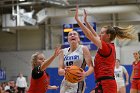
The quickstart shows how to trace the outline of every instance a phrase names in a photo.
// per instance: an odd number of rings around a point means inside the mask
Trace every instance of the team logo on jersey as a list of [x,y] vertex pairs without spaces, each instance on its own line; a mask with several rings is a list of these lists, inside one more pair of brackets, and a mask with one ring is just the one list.
[[79,60],[79,55],[74,55],[70,56],[64,56],[64,61],[70,61]]

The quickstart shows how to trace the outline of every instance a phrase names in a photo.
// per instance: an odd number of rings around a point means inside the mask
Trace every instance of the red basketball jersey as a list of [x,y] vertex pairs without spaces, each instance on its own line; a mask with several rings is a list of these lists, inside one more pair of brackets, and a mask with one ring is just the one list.
[[103,76],[114,76],[114,72],[115,62],[116,56],[115,47],[113,43],[107,43],[103,41],[102,42],[102,49],[98,49],[98,50],[95,57],[94,63],[95,67],[94,65],[95,76],[96,80],[97,79]]
[[134,61],[133,64],[133,69],[134,73],[133,74],[133,78],[140,78],[140,60],[136,65]]
[[47,75],[45,71],[43,72],[43,76],[38,79],[35,79],[31,78],[31,80],[30,84],[31,82],[30,87],[27,93],[46,93],[47,89],[48,89],[49,81],[50,80],[48,75]]

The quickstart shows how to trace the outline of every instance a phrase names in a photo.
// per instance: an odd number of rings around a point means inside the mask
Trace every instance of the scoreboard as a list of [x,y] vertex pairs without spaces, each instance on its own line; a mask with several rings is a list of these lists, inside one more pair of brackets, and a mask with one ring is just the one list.
[[[68,35],[69,32],[75,30],[73,31],[77,31],[78,32],[80,36],[80,40],[82,45],[86,45],[90,50],[97,50],[97,47],[88,39],[80,28],[78,24],[64,24],[63,27],[63,36],[62,40],[63,42],[63,46],[64,48],[69,47],[69,44],[67,39]],[[91,23],[92,27],[96,30],[96,23],[92,22],[94,23]]]

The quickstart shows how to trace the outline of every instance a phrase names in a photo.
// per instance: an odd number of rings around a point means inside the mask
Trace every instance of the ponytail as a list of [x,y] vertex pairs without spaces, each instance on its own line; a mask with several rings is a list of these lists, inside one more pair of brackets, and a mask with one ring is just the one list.
[[119,39],[134,39],[135,38],[134,35],[131,34],[135,31],[134,30],[133,26],[129,26],[125,28],[120,27],[116,26],[115,27],[109,26],[105,26],[102,28],[106,28],[107,29],[106,34],[110,34],[110,41],[112,41],[117,37]]
[[115,26],[117,27],[112,27],[115,29],[116,33],[116,37],[120,39],[134,39],[135,38],[134,35],[131,34],[135,31],[134,30],[133,26],[129,26],[125,28],[119,27]]

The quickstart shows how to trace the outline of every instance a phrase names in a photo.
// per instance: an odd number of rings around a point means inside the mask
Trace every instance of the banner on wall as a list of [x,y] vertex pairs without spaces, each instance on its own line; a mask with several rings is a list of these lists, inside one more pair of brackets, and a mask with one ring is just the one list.
[[5,70],[1,69],[0,70],[0,80],[6,80],[6,75]]

